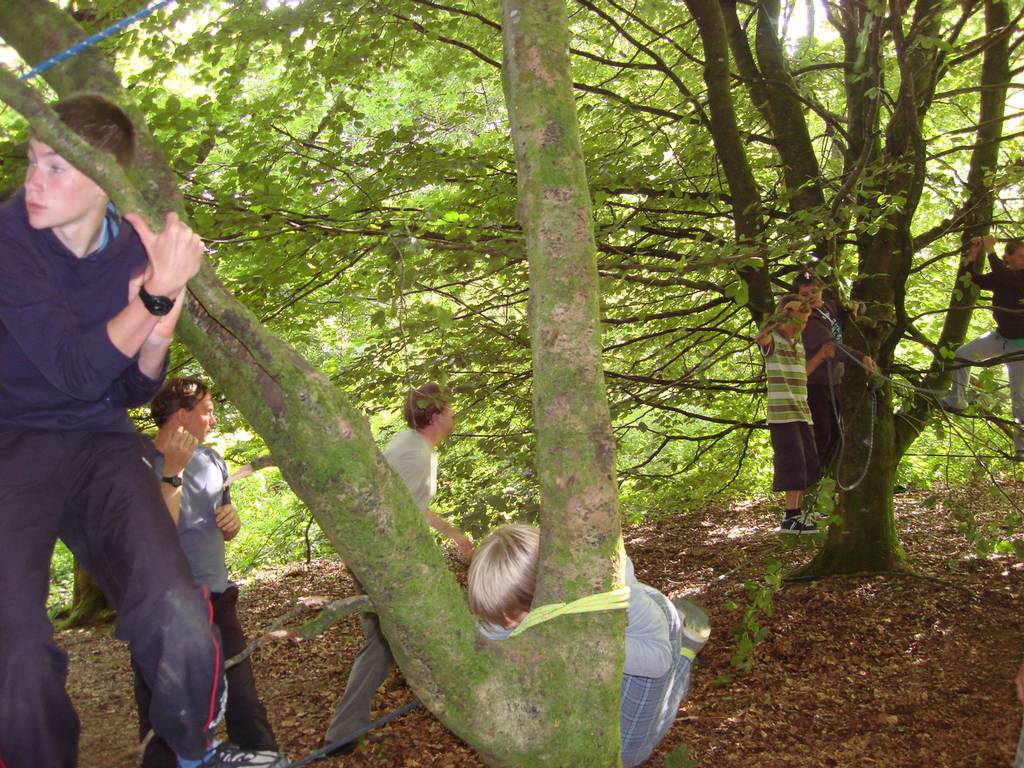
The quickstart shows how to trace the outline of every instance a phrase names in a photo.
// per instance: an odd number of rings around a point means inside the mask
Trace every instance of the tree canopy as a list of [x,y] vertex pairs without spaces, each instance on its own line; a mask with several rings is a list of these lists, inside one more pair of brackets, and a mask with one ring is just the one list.
[[[602,292],[604,360],[619,449],[624,511],[634,515],[675,509],[715,493],[738,493],[754,484],[764,459],[761,364],[752,350],[750,306],[761,311],[798,265],[824,255],[823,271],[837,276],[844,296],[860,273],[856,241],[886,227],[895,212],[909,213],[910,263],[901,311],[908,327],[891,341],[893,373],[917,384],[937,351],[971,193],[966,189],[979,118],[983,56],[1003,32],[985,27],[986,5],[893,9],[841,3],[819,9],[811,35],[791,21],[794,6],[721,4],[728,55],[725,84],[735,118],[738,157],[724,158],[711,140],[715,103],[704,79],[699,17],[665,2],[621,4],[571,3],[573,76],[594,208]],[[493,519],[535,513],[524,251],[515,216],[515,175],[500,81],[500,18],[491,3],[388,2],[348,6],[309,1],[300,3],[181,4],[106,44],[178,176],[194,222],[210,243],[212,263],[229,289],[371,413],[392,411],[402,384],[444,374],[459,394],[463,438],[446,466],[452,508],[479,531]],[[906,199],[911,190],[883,191],[886,161],[855,145],[869,135],[879,144],[900,98],[902,58],[917,50],[936,60],[922,107],[920,202]],[[994,232],[1012,235],[1019,216],[1019,98],[1011,108],[998,157],[980,183],[992,192]],[[122,3],[98,3],[75,12],[87,29],[97,28],[134,8]],[[757,198],[756,228],[737,234],[735,195]],[[19,177],[18,122],[8,113],[15,134],[5,153],[5,179]],[[1019,70],[1020,38],[1008,17],[1008,83]],[[726,167],[742,160],[753,188],[738,193]],[[787,91],[799,119],[768,110]],[[976,312],[973,331],[988,327],[987,313]],[[873,69],[860,77],[848,71],[855,63]],[[1006,439],[985,432],[993,448]]]

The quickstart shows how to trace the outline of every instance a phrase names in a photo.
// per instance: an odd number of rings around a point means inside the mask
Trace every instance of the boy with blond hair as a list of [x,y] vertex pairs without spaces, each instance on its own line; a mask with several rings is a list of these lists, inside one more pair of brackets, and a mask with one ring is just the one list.
[[[704,642],[691,643],[684,632],[682,619],[675,606],[662,593],[636,580],[631,562],[627,558],[626,583],[630,590],[623,681],[620,699],[621,763],[627,768],[638,765],[646,760],[674,722],[680,704],[689,691],[692,660]],[[494,530],[479,546],[470,567],[468,579],[469,606],[481,618],[481,631],[489,640],[505,640],[530,612],[537,576],[539,549],[539,531],[534,527],[523,525],[507,525]]]
[[819,531],[816,522],[800,512],[805,490],[819,479],[820,470],[807,394],[807,377],[836,353],[833,342],[826,342],[810,360],[806,359],[800,336],[810,316],[811,306],[797,294],[787,294],[780,299],[775,314],[762,328],[756,339],[765,359],[767,379],[767,420],[771,436],[774,474],[773,490],[785,492],[785,512],[779,531],[783,534],[815,534]]

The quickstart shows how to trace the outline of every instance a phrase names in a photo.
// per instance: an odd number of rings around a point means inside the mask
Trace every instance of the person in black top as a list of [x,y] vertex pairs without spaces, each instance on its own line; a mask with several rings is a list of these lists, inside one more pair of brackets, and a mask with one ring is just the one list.
[[[813,420],[813,429],[820,467],[823,472],[832,460],[839,442],[840,426],[836,414],[840,412],[840,387],[844,372],[844,360],[850,353],[847,347],[840,347],[835,356],[827,365],[822,365],[808,375],[807,386],[808,403]],[[834,342],[842,345],[843,337],[842,326],[847,314],[836,301],[822,297],[822,281],[812,270],[803,270],[793,280],[793,290],[811,306],[811,314],[801,336],[807,359],[812,359],[826,343]],[[857,352],[863,364],[872,372],[877,368],[873,359],[865,354]]]
[[[225,692],[221,642],[211,626],[209,603],[194,585],[153,470],[153,445],[133,428],[125,409],[143,404],[157,392],[166,370],[168,349],[184,303],[186,283],[199,271],[203,242],[171,213],[162,232],[154,234],[138,214],[119,217],[98,185],[36,136],[30,136],[25,184],[0,210],[0,582],[5,587],[0,606],[0,766],[11,768],[74,768],[77,763],[79,723],[65,689],[68,656],[55,644],[46,611],[50,559],[58,536],[98,582],[118,614],[116,637],[127,641],[154,694],[151,718],[155,729],[174,748],[182,767],[227,765],[211,738]],[[123,167],[130,165],[135,144],[132,122],[118,107],[95,95],[78,95],[59,102],[54,109],[65,124],[95,148],[112,154]]]
[[[1006,242],[1003,260],[997,257],[995,251],[995,238],[986,236],[972,238],[967,263],[961,269],[957,278],[966,273],[978,288],[992,291],[992,309],[997,329],[958,347],[954,356],[959,360],[975,362],[1016,354],[1021,355],[1021,359],[1004,361],[1009,380],[1013,416],[1017,426],[1014,433],[1015,455],[1018,460],[1024,460],[1024,380],[1024,241],[1015,238]],[[951,391],[940,401],[944,409],[954,412],[961,412],[967,407],[966,390],[970,377],[970,365],[954,369]],[[975,263],[982,251],[987,252],[990,271],[987,275],[975,270]]]

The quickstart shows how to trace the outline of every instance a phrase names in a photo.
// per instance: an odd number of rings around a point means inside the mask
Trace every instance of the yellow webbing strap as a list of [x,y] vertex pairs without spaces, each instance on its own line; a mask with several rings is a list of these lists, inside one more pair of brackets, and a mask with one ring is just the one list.
[[622,587],[615,590],[587,596],[568,603],[547,604],[531,610],[522,621],[507,637],[513,637],[532,627],[562,615],[569,614],[622,609],[628,608],[630,587]]

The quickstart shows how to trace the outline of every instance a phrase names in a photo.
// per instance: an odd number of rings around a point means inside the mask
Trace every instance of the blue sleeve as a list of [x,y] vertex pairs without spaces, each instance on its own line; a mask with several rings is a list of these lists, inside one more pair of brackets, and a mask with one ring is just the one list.
[[0,320],[25,355],[48,383],[70,397],[86,401],[95,401],[107,394],[134,361],[120,352],[109,339],[105,322],[89,327],[82,327],[58,287],[56,278],[37,257],[20,243],[8,241],[0,265]]
[[160,373],[156,379],[152,379],[142,372],[136,363],[129,366],[113,384],[110,393],[113,400],[127,408],[135,408],[150,402],[159,391],[167,370],[168,360],[166,355]]

